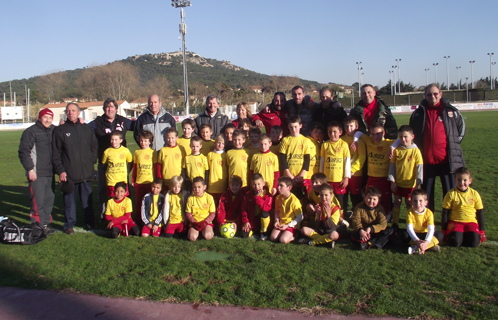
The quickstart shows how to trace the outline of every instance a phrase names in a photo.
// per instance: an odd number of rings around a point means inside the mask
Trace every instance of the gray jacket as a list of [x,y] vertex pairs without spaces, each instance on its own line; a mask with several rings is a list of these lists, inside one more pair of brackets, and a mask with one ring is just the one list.
[[139,134],[145,130],[150,130],[153,134],[154,138],[153,142],[151,146],[154,150],[159,151],[165,145],[164,134],[165,130],[171,127],[176,128],[176,123],[174,117],[169,113],[162,107],[160,107],[160,110],[157,116],[153,115],[148,106],[145,111],[140,115],[136,121],[134,131],[134,139],[139,146]]

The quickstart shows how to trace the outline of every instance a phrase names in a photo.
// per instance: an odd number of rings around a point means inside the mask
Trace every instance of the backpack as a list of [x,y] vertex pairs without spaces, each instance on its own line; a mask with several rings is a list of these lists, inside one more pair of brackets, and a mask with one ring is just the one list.
[[47,238],[47,236],[42,225],[37,222],[34,222],[30,225],[26,225],[19,228],[11,219],[7,218],[0,221],[0,238],[3,243],[33,244],[35,244]]

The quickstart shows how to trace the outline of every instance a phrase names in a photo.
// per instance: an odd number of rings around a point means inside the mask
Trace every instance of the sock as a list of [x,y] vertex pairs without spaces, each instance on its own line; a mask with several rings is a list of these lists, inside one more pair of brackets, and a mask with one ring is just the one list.
[[394,206],[392,210],[392,223],[395,224],[399,224],[400,208],[401,207],[398,207]]
[[270,217],[261,217],[261,227],[260,232],[262,233],[266,233],[268,229],[269,223],[270,225]]
[[321,236],[320,236],[313,239],[313,245],[318,245],[330,243],[332,240],[330,239],[328,234],[326,234]]
[[314,240],[321,237],[322,236],[318,233],[314,231],[313,230],[309,237],[310,238],[313,240]]

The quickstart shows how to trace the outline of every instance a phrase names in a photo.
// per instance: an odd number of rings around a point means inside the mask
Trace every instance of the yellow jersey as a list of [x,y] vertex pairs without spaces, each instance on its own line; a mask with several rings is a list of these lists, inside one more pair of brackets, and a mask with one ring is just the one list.
[[192,180],[196,177],[201,176],[204,180],[205,176],[205,171],[210,169],[209,168],[207,160],[207,159],[203,154],[195,155],[191,154],[191,155],[185,157],[184,165],[182,166],[186,169],[186,173],[189,179]]
[[295,195],[291,193],[289,197],[286,200],[283,195],[279,195],[276,197],[275,212],[280,220],[280,225],[288,224],[294,220],[298,215],[302,214],[302,208],[301,204],[299,200]]
[[451,210],[449,220],[459,222],[465,222],[463,223],[472,222],[477,223],[476,210],[480,210],[483,209],[483,205],[482,200],[478,192],[470,187],[464,192],[460,191],[456,186],[448,192],[445,196],[443,202],[443,208],[446,209]]
[[154,166],[157,162],[157,152],[151,148],[146,149],[139,149],[134,152],[133,162],[136,168],[136,179],[135,183],[139,184],[143,184],[152,183],[154,176]]
[[105,150],[102,159],[102,164],[106,164],[107,166],[105,175],[106,177],[107,186],[115,186],[115,184],[119,182],[123,182],[127,183],[128,179],[128,172],[127,163],[132,163],[132,156],[130,152],[126,147],[120,146],[119,148],[115,149],[111,147]]
[[343,140],[339,139],[337,142],[327,141],[322,144],[321,151],[321,158],[324,159],[324,174],[326,175],[329,182],[340,182],[344,179],[345,175],[345,162],[346,158],[350,158],[349,145]]
[[279,172],[279,166],[278,159],[276,155],[269,151],[265,153],[258,152],[252,158],[250,170],[253,171],[253,174],[258,173],[262,175],[265,182],[270,191],[273,188],[275,181],[274,182],[275,172]]
[[187,213],[191,213],[196,222],[200,222],[206,219],[211,213],[216,211],[214,200],[212,196],[205,192],[202,197],[198,197],[194,195],[189,196],[188,201],[187,199],[186,209],[185,209]]
[[209,184],[206,192],[213,193],[223,193],[227,190],[228,186],[228,173],[227,154],[224,152],[212,151],[207,155],[207,160],[209,168]]
[[304,159],[304,155],[310,155],[310,150],[309,146],[310,142],[308,138],[307,138],[302,135],[297,136],[299,137],[288,136],[282,139],[280,144],[280,148],[279,153],[285,154],[289,171],[294,176],[299,175],[303,169]]
[[174,147],[167,146],[162,148],[159,152],[157,161],[161,164],[161,170],[162,178],[166,186],[168,186],[170,179],[174,176],[180,176],[182,172],[183,160],[186,156],[184,148],[178,145]]
[[249,161],[248,163],[249,155],[247,149],[232,149],[227,152],[228,172],[229,180],[230,182],[231,177],[235,175],[239,176],[242,180],[242,187],[247,186],[248,180],[247,182],[248,176],[248,171]]
[[406,224],[412,224],[415,233],[427,233],[429,225],[435,226],[433,213],[430,209],[426,208],[424,213],[419,213],[415,212],[413,208],[410,208],[406,214]]

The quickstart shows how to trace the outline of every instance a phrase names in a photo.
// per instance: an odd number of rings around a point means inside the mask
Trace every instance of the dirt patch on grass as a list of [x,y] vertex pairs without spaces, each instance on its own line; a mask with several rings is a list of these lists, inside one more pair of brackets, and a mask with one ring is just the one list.
[[163,281],[176,285],[184,285],[188,283],[195,282],[190,275],[186,277],[182,278],[170,275],[165,275],[162,277]]

